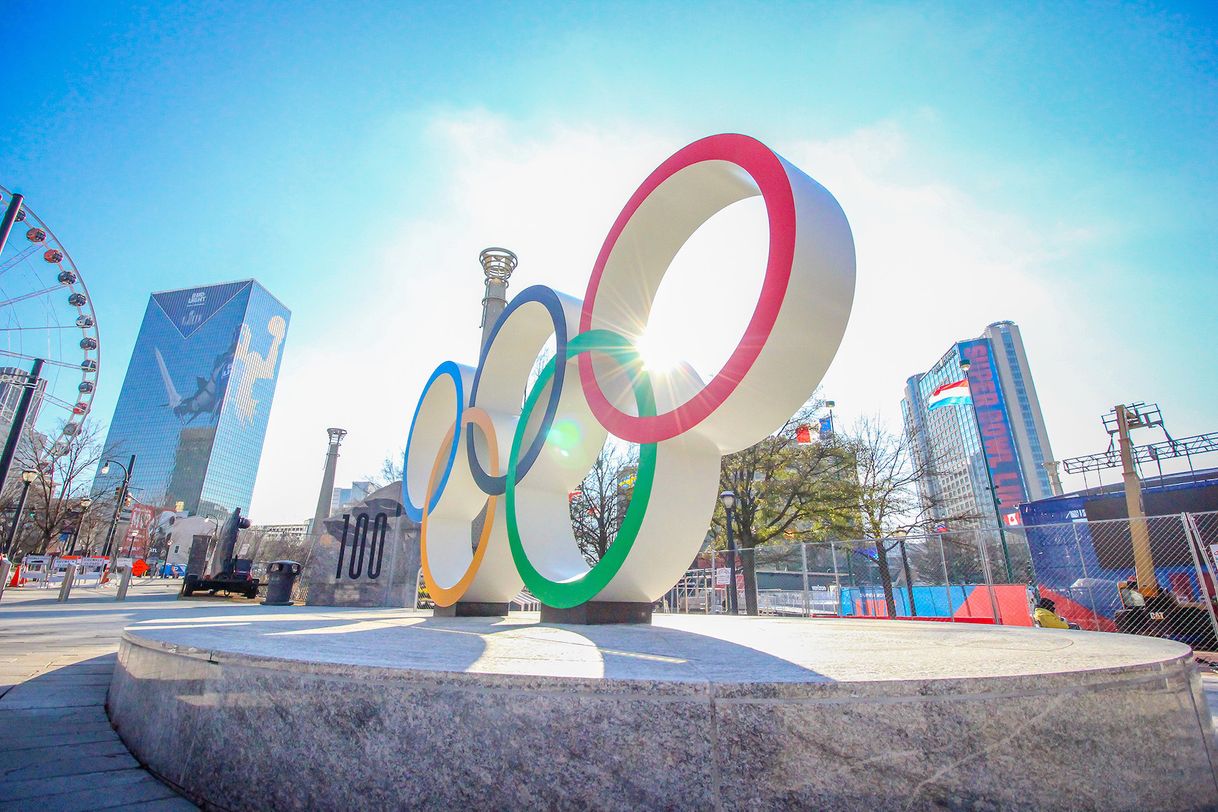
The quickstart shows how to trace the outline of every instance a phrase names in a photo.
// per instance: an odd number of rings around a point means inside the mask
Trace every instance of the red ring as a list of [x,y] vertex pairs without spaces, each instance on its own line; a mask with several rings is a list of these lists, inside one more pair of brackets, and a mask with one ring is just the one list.
[[651,173],[626,204],[607,236],[595,264],[584,299],[579,332],[592,330],[592,317],[597,292],[607,262],[620,235],[642,203],[664,182],[681,170],[695,164],[712,160],[729,162],[743,169],[757,184],[766,206],[769,229],[769,248],[765,275],[758,301],[742,338],[719,373],[696,395],[677,408],[655,416],[639,417],[622,412],[610,403],[597,383],[590,353],[579,356],[578,361],[582,390],[593,414],[609,432],[629,442],[650,443],[665,441],[702,422],[725,402],[754,363],[772,331],[785,296],[792,269],[796,238],[796,212],[790,179],[780,157],[755,138],[737,134],[720,134],[701,139],[678,151]]

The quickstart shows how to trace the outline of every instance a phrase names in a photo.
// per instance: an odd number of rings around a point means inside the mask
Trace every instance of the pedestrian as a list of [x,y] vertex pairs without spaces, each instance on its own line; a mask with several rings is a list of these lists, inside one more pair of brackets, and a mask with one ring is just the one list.
[[1068,629],[1071,625],[1055,613],[1055,602],[1048,598],[1041,597],[1037,602],[1033,615],[1035,625],[1044,628]]

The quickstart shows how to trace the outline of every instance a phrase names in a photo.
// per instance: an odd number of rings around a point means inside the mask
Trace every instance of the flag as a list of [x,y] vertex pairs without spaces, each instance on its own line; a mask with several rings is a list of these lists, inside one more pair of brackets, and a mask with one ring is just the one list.
[[821,440],[827,440],[833,435],[833,420],[832,415],[825,417],[819,419],[819,431]]
[[811,444],[811,426],[804,424],[797,427],[796,432],[796,439],[798,444],[803,445]]
[[967,379],[963,379],[958,381],[946,383],[936,388],[926,403],[929,411],[941,406],[962,405],[971,402],[969,386]]
[[933,528],[935,533],[943,533],[947,532],[948,528],[945,522],[940,521],[935,524]]

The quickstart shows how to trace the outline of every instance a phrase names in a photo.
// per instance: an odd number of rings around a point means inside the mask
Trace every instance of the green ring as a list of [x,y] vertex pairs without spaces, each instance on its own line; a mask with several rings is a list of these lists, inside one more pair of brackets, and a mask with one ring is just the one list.
[[[550,358],[526,398],[513,438],[506,476],[506,527],[513,560],[526,586],[543,604],[556,608],[569,608],[589,601],[602,591],[623,565],[635,542],[650,498],[656,466],[657,443],[640,444],[638,473],[626,515],[605,556],[584,574],[565,581],[554,581],[545,577],[533,566],[524,549],[516,522],[515,497],[518,458],[532,411],[556,369],[556,358]],[[567,362],[571,361],[581,354],[592,351],[603,352],[626,366],[638,369],[638,374],[632,375],[632,386],[640,416],[655,416],[656,406],[649,376],[641,370],[641,362],[637,349],[624,337],[607,330],[593,330],[573,337],[567,346]]]

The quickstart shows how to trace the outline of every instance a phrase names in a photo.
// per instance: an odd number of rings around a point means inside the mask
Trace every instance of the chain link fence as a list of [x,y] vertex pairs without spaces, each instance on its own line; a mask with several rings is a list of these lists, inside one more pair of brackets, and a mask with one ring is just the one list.
[[1040,598],[1053,601],[1056,614],[1084,629],[1149,635],[1179,640],[1202,652],[1218,651],[1218,621],[1215,617],[1214,545],[1218,544],[1218,513],[1201,513],[1030,526],[1021,529],[1029,547]]
[[662,603],[668,612],[715,613],[732,611],[732,577],[735,570],[735,601],[739,613],[794,617],[899,618],[943,622],[1019,625],[1065,625],[1088,630],[1151,635],[1179,640],[1200,651],[1218,651],[1218,618],[1215,614],[1215,572],[1218,568],[1218,512],[1153,517],[1142,520],[1082,521],[1060,524],[965,530],[884,538],[765,545],[736,551],[735,567],[727,550],[704,554]]
[[[1010,604],[1008,610],[1027,616],[1026,580],[1008,584],[1001,579],[1009,557],[1013,572],[1026,572],[1028,554],[1020,539],[1005,546],[994,531],[963,531],[878,540],[850,540],[765,545],[736,551],[736,599],[740,612],[785,616],[912,617],[944,621],[1003,622],[1003,604]],[[726,550],[703,556],[667,596],[664,607],[671,611],[715,613],[729,611],[732,563]]]

